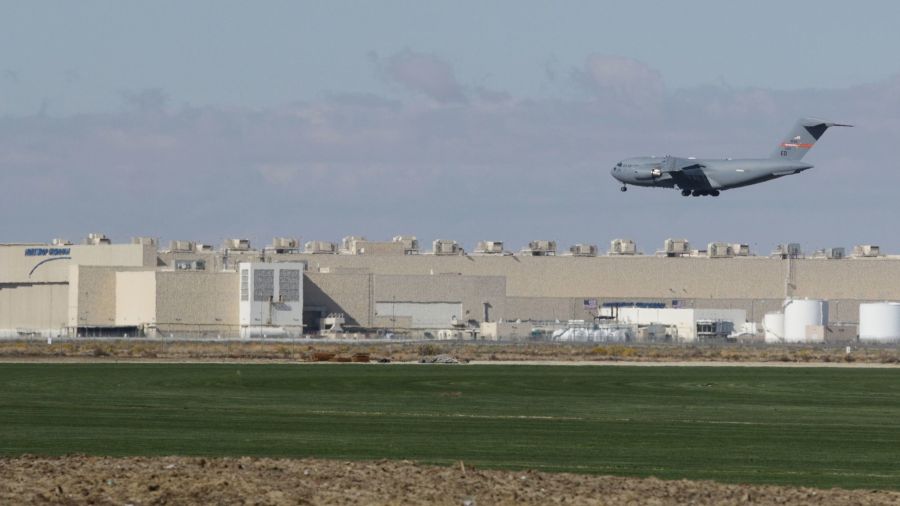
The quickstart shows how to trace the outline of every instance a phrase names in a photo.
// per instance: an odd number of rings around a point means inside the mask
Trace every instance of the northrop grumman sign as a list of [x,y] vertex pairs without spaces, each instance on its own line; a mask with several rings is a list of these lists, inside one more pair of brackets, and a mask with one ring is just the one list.
[[27,248],[24,252],[24,256],[65,256],[70,254],[70,248]]

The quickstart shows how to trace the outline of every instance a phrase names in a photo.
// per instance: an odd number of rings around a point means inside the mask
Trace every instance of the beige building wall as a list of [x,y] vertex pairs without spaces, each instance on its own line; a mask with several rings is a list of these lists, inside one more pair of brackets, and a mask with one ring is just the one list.
[[616,301],[677,302],[681,307],[745,309],[751,321],[760,321],[765,313],[780,310],[786,293],[796,297],[821,298],[829,301],[831,321],[857,321],[859,302],[900,299],[900,259],[892,258],[827,260],[821,259],[782,260],[763,257],[712,259],[703,258],[617,257],[537,257],[429,256],[381,257],[322,255],[290,255],[309,262],[310,271],[322,270],[339,272],[343,269],[363,270],[378,275],[396,275],[400,276],[444,274],[505,277],[507,301],[501,317],[505,319],[588,319],[593,316],[582,307],[584,299],[597,299],[599,304]]
[[59,335],[67,325],[68,309],[68,285],[61,283],[45,283],[36,285],[0,285],[0,336],[14,336],[20,333],[37,333],[51,335]]
[[474,319],[480,322],[483,318],[484,304],[488,304],[489,319],[493,320],[502,318],[506,310],[506,279],[498,276],[466,276],[455,274],[438,274],[434,275],[374,275],[374,298],[376,303],[383,302],[457,302],[462,304],[462,314],[458,315],[460,320]]
[[238,316],[239,290],[238,275],[234,272],[157,272],[157,323],[161,330],[181,328],[192,325],[217,329],[236,329],[239,325]]
[[142,327],[156,324],[157,317],[156,298],[156,285],[157,271],[125,272],[117,272],[115,293],[116,301],[116,326],[135,326]]
[[[151,245],[127,244],[53,246],[42,244],[25,244],[21,245],[0,245],[0,284],[56,282],[67,282],[71,265],[100,266],[156,267],[157,260],[155,247]],[[26,249],[68,249],[70,254],[26,256]]]
[[[415,255],[406,256],[326,255],[293,254],[278,257],[307,261],[311,272],[328,269],[336,271],[342,268],[363,269],[377,275],[415,275],[456,274],[475,276],[498,276],[507,278],[507,296],[514,297],[638,299],[782,299],[785,294],[785,280],[789,273],[789,261],[764,257],[746,257],[715,259],[689,257],[621,256],[585,257],[453,256]],[[791,261],[793,274],[791,294],[801,297],[832,299],[883,299],[900,300],[900,284],[892,281],[900,278],[900,258],[831,260],[803,259]]]
[[[591,319],[594,315],[583,307],[584,299],[597,299],[597,303],[625,301],[677,303],[679,307],[744,309],[751,321],[759,322],[766,312],[780,310],[785,295],[829,300],[831,321],[858,321],[858,303],[900,299],[900,258],[824,260],[816,259],[785,260],[755,257],[717,259],[640,256],[565,257],[390,255],[351,255],[266,254],[273,261],[307,261],[309,270],[303,280],[306,309],[345,313],[349,326],[376,327],[385,322],[374,314],[375,302],[461,302],[465,319],[483,320],[483,304],[488,302],[490,321]],[[260,257],[260,252],[229,253],[227,260],[215,253],[160,253],[160,263],[152,245],[70,245],[70,258],[24,255],[27,248],[52,248],[49,245],[0,245],[0,329],[41,328],[55,321],[69,327],[111,327],[153,317],[161,329],[208,332],[238,328],[238,278],[235,272],[220,272],[224,265]],[[173,263],[176,258],[197,258],[207,260],[207,271],[148,272]],[[149,279],[155,278],[156,294],[151,304]]]
[[237,333],[239,326],[239,278],[237,272],[179,271],[158,271],[156,277],[156,306],[157,326],[160,332],[167,333],[185,332],[198,333]]
[[581,310],[583,299],[543,297],[508,297],[507,302],[508,310],[503,314],[503,319],[508,321],[523,320],[558,320],[562,321],[582,319],[593,320],[593,315]]
[[307,310],[315,308],[325,313],[344,313],[347,325],[351,326],[372,327],[374,321],[373,280],[371,275],[355,273],[316,273],[308,272],[304,277],[304,305]]
[[74,265],[70,268],[69,280],[68,311],[68,326],[73,328],[82,327],[110,327],[115,325],[116,317],[116,267],[97,267]]

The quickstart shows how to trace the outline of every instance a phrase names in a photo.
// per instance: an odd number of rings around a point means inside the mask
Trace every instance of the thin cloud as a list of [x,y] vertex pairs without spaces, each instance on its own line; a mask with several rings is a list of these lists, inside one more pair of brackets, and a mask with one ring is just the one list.
[[456,104],[465,103],[467,99],[463,89],[459,82],[451,65],[435,54],[406,50],[385,58],[372,55],[380,73],[391,81],[400,85],[411,91],[423,94],[441,104]]
[[665,86],[661,75],[658,71],[639,61],[624,57],[600,54],[592,54],[586,60],[583,68],[572,70],[572,78],[597,99],[615,107],[620,112],[653,112],[661,106],[664,100]]

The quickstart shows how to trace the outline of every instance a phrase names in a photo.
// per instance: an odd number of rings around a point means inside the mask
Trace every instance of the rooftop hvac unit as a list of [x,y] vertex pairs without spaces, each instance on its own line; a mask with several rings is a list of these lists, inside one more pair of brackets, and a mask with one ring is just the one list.
[[634,241],[629,239],[615,239],[611,241],[611,245],[609,253],[612,255],[634,255],[637,253]]
[[198,243],[194,243],[193,246],[193,251],[196,252],[210,252],[214,251],[214,247],[212,245],[208,244]]
[[403,244],[404,249],[405,253],[409,254],[414,253],[418,253],[419,249],[419,244],[417,238],[414,236],[406,236],[400,235],[392,238],[392,242],[397,243]]
[[84,244],[91,245],[111,244],[110,240],[105,234],[99,233],[89,233]]
[[772,255],[783,259],[792,258],[802,258],[802,251],[799,243],[788,243],[786,244],[782,244],[777,246]]
[[195,247],[195,243],[191,241],[176,240],[172,240],[170,243],[169,250],[173,252],[190,252],[194,251]]
[[734,252],[731,244],[719,242],[708,243],[707,254],[708,258],[728,258],[734,256]]
[[274,237],[272,243],[271,248],[277,250],[295,250],[299,248],[299,242],[296,238],[278,237]]
[[459,255],[464,254],[457,241],[451,240],[438,239],[433,242],[433,255]]
[[61,238],[55,238],[51,240],[51,245],[56,246],[65,246],[72,245],[71,241]]
[[347,236],[342,239],[341,244],[341,253],[355,253],[355,243],[364,241],[368,240],[362,236]]
[[304,252],[310,254],[332,254],[336,253],[337,249],[336,244],[331,242],[323,241],[308,241],[304,246]]
[[748,244],[735,243],[731,245],[732,247],[732,251],[734,256],[750,256],[750,248]]
[[206,261],[202,259],[187,259],[185,260],[176,260],[174,265],[176,270],[206,270]]
[[815,256],[819,258],[832,259],[842,259],[846,256],[845,252],[845,248],[841,247],[833,247],[831,248],[826,248],[818,251]]
[[538,256],[550,256],[555,255],[557,246],[555,241],[545,240],[535,240],[528,243],[527,247],[520,252],[525,255]]
[[504,245],[502,241],[481,241],[477,243],[475,253],[482,254],[504,254]]
[[868,244],[864,245],[858,245],[854,247],[853,254],[854,257],[876,257],[880,256],[880,247],[876,245],[871,245]]
[[591,257],[597,256],[598,250],[596,245],[587,244],[583,244],[579,243],[574,245],[569,248],[569,251],[572,256]]
[[250,241],[247,239],[233,239],[226,239],[223,243],[223,249],[230,251],[250,251]]
[[136,244],[148,246],[157,246],[157,239],[152,237],[138,236],[140,237],[134,237],[130,240],[132,244]]
[[687,239],[681,239],[669,238],[664,241],[664,253],[668,256],[678,256],[690,254],[690,245]]

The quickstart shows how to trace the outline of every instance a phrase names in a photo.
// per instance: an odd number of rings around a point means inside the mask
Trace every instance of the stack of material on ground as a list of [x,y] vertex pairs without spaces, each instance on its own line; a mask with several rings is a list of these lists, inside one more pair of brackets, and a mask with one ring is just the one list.
[[572,327],[554,331],[552,335],[552,340],[562,342],[624,342],[630,340],[631,336],[628,328],[619,326],[613,327],[602,327],[594,328]]
[[427,357],[420,359],[419,363],[426,364],[459,364],[459,360],[452,356],[444,354],[439,354],[439,355]]

